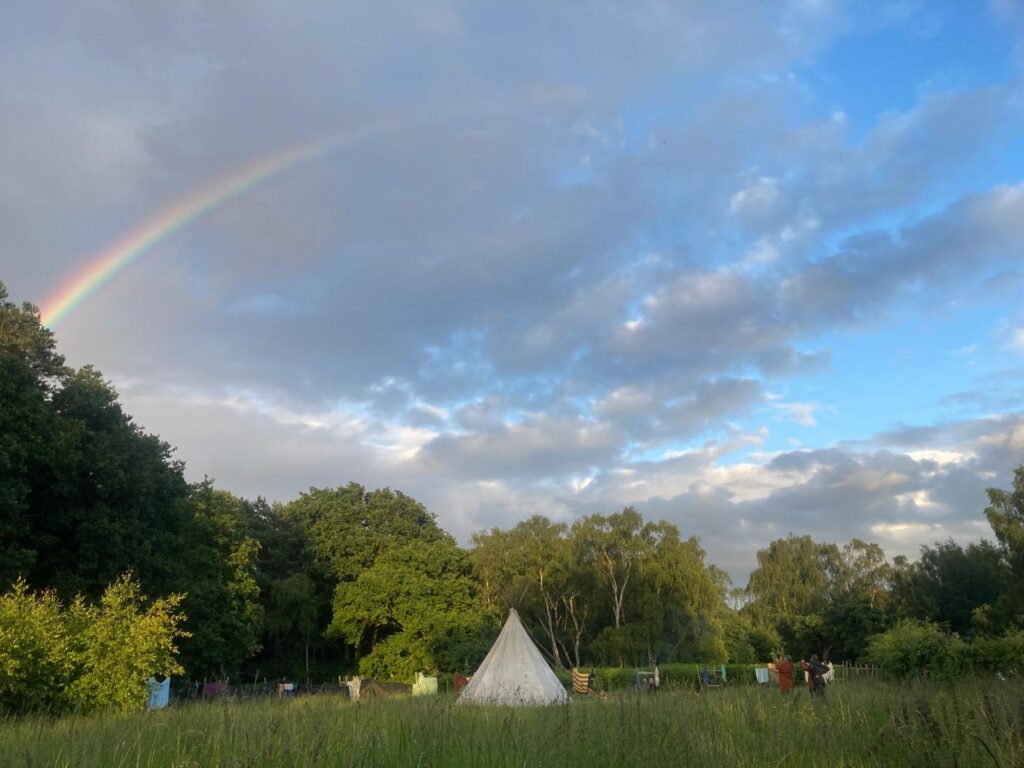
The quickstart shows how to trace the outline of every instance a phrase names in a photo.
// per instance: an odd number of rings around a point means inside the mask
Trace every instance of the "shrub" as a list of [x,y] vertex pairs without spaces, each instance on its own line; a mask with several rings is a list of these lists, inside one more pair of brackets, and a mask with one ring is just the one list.
[[85,712],[104,708],[125,711],[143,709],[148,697],[147,681],[149,676],[179,674],[183,671],[177,661],[175,641],[186,634],[179,628],[183,619],[177,609],[183,597],[178,595],[157,600],[146,608],[138,583],[126,575],[107,588],[98,604],[89,604],[80,598],[65,608],[53,592],[31,593],[24,581],[17,581],[8,593],[0,597],[0,710],[13,713],[45,710],[57,714],[74,708]]
[[868,643],[867,660],[879,666],[887,673],[895,677],[905,678],[923,673],[940,678],[949,678],[962,671],[965,661],[965,645],[958,635],[945,632],[938,625],[929,621],[905,620],[898,623],[886,632],[872,637]]
[[1018,674],[1024,672],[1024,632],[1018,631],[995,637],[979,637],[966,647],[965,652],[966,662],[972,670],[979,672],[997,672],[1005,674]]
[[59,600],[54,593],[32,594],[23,580],[18,580],[7,594],[0,595],[0,708],[5,711],[65,710],[69,704],[67,689],[75,671],[71,640]]

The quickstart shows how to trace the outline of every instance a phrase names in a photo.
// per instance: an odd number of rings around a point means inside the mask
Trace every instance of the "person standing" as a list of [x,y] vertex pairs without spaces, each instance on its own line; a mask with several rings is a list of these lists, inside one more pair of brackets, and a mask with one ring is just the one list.
[[795,668],[791,656],[785,655],[784,657],[776,659],[775,666],[778,676],[778,682],[780,691],[785,695],[789,695],[793,689],[795,677]]
[[823,698],[825,693],[825,681],[824,676],[828,671],[828,667],[820,661],[818,656],[814,654],[809,662],[801,660],[801,666],[807,674],[807,678],[810,695]]

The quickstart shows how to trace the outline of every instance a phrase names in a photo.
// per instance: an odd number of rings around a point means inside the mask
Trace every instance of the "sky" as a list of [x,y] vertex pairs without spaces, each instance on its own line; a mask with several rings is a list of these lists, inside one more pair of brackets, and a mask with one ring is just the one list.
[[[51,327],[70,365],[94,364],[114,383],[129,414],[175,447],[193,481],[206,475],[238,495],[288,501],[309,488],[359,483],[401,490],[423,501],[457,540],[540,513],[564,521],[633,504],[647,517],[672,521],[742,586],[761,546],[790,532],[826,541],[877,540],[890,555],[915,555],[925,543],[988,536],[985,488],[1008,487],[1024,453],[1024,3],[806,0],[603,0],[599,2],[199,2],[125,2],[3,3],[0,12],[0,273],[12,297],[51,311],[62,288],[148,222],[192,204],[194,214],[153,238]],[[203,195],[284,154],[302,155],[203,207]]]

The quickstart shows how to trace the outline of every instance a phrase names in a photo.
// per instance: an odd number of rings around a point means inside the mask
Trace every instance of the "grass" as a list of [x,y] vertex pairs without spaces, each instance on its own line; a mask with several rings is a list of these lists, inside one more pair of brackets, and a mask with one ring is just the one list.
[[576,700],[563,708],[517,709],[454,707],[451,697],[388,699],[351,703],[339,696],[312,696],[290,700],[247,700],[186,704],[160,712],[135,715],[12,719],[0,722],[0,764],[11,767],[73,766],[77,768],[145,766],[260,768],[272,766],[476,766],[495,768],[502,766],[754,766],[1002,766],[1024,766],[1024,681],[974,681],[955,686],[923,682],[904,686],[868,680],[833,685],[825,702],[810,701],[804,689],[787,701],[774,689],[740,686],[698,694],[687,692],[613,696],[607,702]]

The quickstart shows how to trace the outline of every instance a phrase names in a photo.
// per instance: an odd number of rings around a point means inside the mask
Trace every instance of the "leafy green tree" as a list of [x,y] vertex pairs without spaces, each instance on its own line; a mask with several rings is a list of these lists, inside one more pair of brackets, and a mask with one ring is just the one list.
[[33,496],[33,532],[39,551],[29,576],[33,584],[52,586],[65,598],[80,593],[96,598],[123,570],[132,570],[148,589],[164,592],[175,591],[174,576],[178,554],[174,546],[183,521],[180,505],[187,493],[182,464],[171,459],[171,448],[155,436],[145,434],[120,407],[115,390],[95,370],[88,366],[68,375],[62,387],[52,395],[52,406],[61,424],[60,455],[54,468],[52,482],[37,484]]
[[1003,590],[998,607],[1005,623],[1024,627],[1024,464],[1015,470],[1012,489],[1008,491],[993,488],[987,490],[989,504],[985,513],[999,544],[1008,569]]
[[67,374],[63,358],[57,353],[53,333],[41,326],[37,308],[27,303],[19,306],[9,300],[6,288],[0,281],[0,586],[10,585],[19,575],[28,576],[40,551],[33,527],[43,510],[33,506],[34,490],[44,484],[59,480],[59,473],[52,470],[60,456],[60,427],[50,405],[51,394]]
[[[313,489],[280,509],[282,520],[296,526],[302,531],[313,559],[311,578],[319,597],[323,585],[331,591],[333,607],[344,603],[350,586],[375,565],[380,557],[394,548],[413,543],[453,543],[450,536],[438,527],[434,516],[418,501],[400,492],[383,489],[368,492],[359,484],[351,483],[346,486],[332,489]],[[344,641],[357,659],[366,651],[367,638],[349,640],[350,634],[332,628],[327,637]]]
[[254,662],[262,670],[275,669],[285,675],[310,677],[313,669],[323,662],[333,643],[323,635],[331,620],[332,602],[335,580],[316,564],[311,548],[308,533],[299,522],[282,514],[282,507],[269,505],[262,498],[252,502],[244,502],[252,537],[260,542],[256,576],[259,587],[263,618],[261,630],[262,653]]
[[494,529],[487,533],[478,533],[473,538],[474,548],[470,557],[485,584],[494,585],[506,607],[514,608],[535,628],[540,629],[548,654],[556,666],[563,666],[561,636],[571,618],[564,613],[573,610],[572,616],[580,616],[579,610],[585,612],[578,592],[571,583],[573,561],[567,526],[538,515],[521,522],[509,531]]
[[756,624],[772,626],[791,623],[801,616],[821,611],[827,602],[829,582],[825,559],[827,554],[823,546],[814,542],[809,536],[797,537],[791,534],[787,538],[772,541],[766,549],[759,550],[757,554],[758,567],[750,575],[747,591],[751,601],[746,608]]
[[308,534],[311,548],[316,560],[339,581],[351,581],[375,562],[376,558],[390,546],[415,541],[439,541],[449,537],[437,525],[435,518],[421,503],[399,492],[384,489],[368,492],[359,484],[351,482],[348,486],[332,489],[312,489],[284,507],[281,514],[301,524]]
[[595,570],[610,602],[614,626],[619,627],[623,624],[631,582],[651,557],[659,536],[658,526],[645,522],[639,512],[633,507],[627,507],[621,512],[606,516],[597,514],[586,517],[573,524],[572,535],[576,556]]
[[865,651],[868,637],[886,625],[889,585],[894,577],[892,568],[879,545],[855,539],[843,547],[815,542],[808,536],[791,536],[776,540],[757,553],[758,566],[751,574],[746,591],[749,601],[743,609],[755,626],[778,634],[783,647],[775,650],[802,654],[819,653],[825,658],[838,651],[848,658],[855,658]]
[[209,479],[193,486],[186,502],[187,519],[177,553],[180,569],[176,581],[184,595],[183,609],[188,617],[185,627],[191,635],[182,645],[182,659],[185,667],[194,677],[235,672],[259,647],[258,632],[262,616],[255,570],[260,543],[251,536],[245,507],[242,501],[228,492],[215,489]]
[[360,659],[360,672],[367,675],[411,678],[416,671],[439,669],[447,651],[478,631],[486,618],[476,594],[467,556],[450,539],[430,542],[411,542],[391,547],[383,551],[374,563],[353,581],[340,584],[336,595],[333,620],[329,631],[366,653]]
[[919,619],[930,619],[963,636],[974,634],[974,618],[978,609],[995,605],[999,599],[1006,576],[1006,568],[999,549],[989,542],[985,541],[962,546],[951,540],[922,548],[920,560],[912,564],[901,560],[894,576],[893,599],[895,609],[902,616]]

